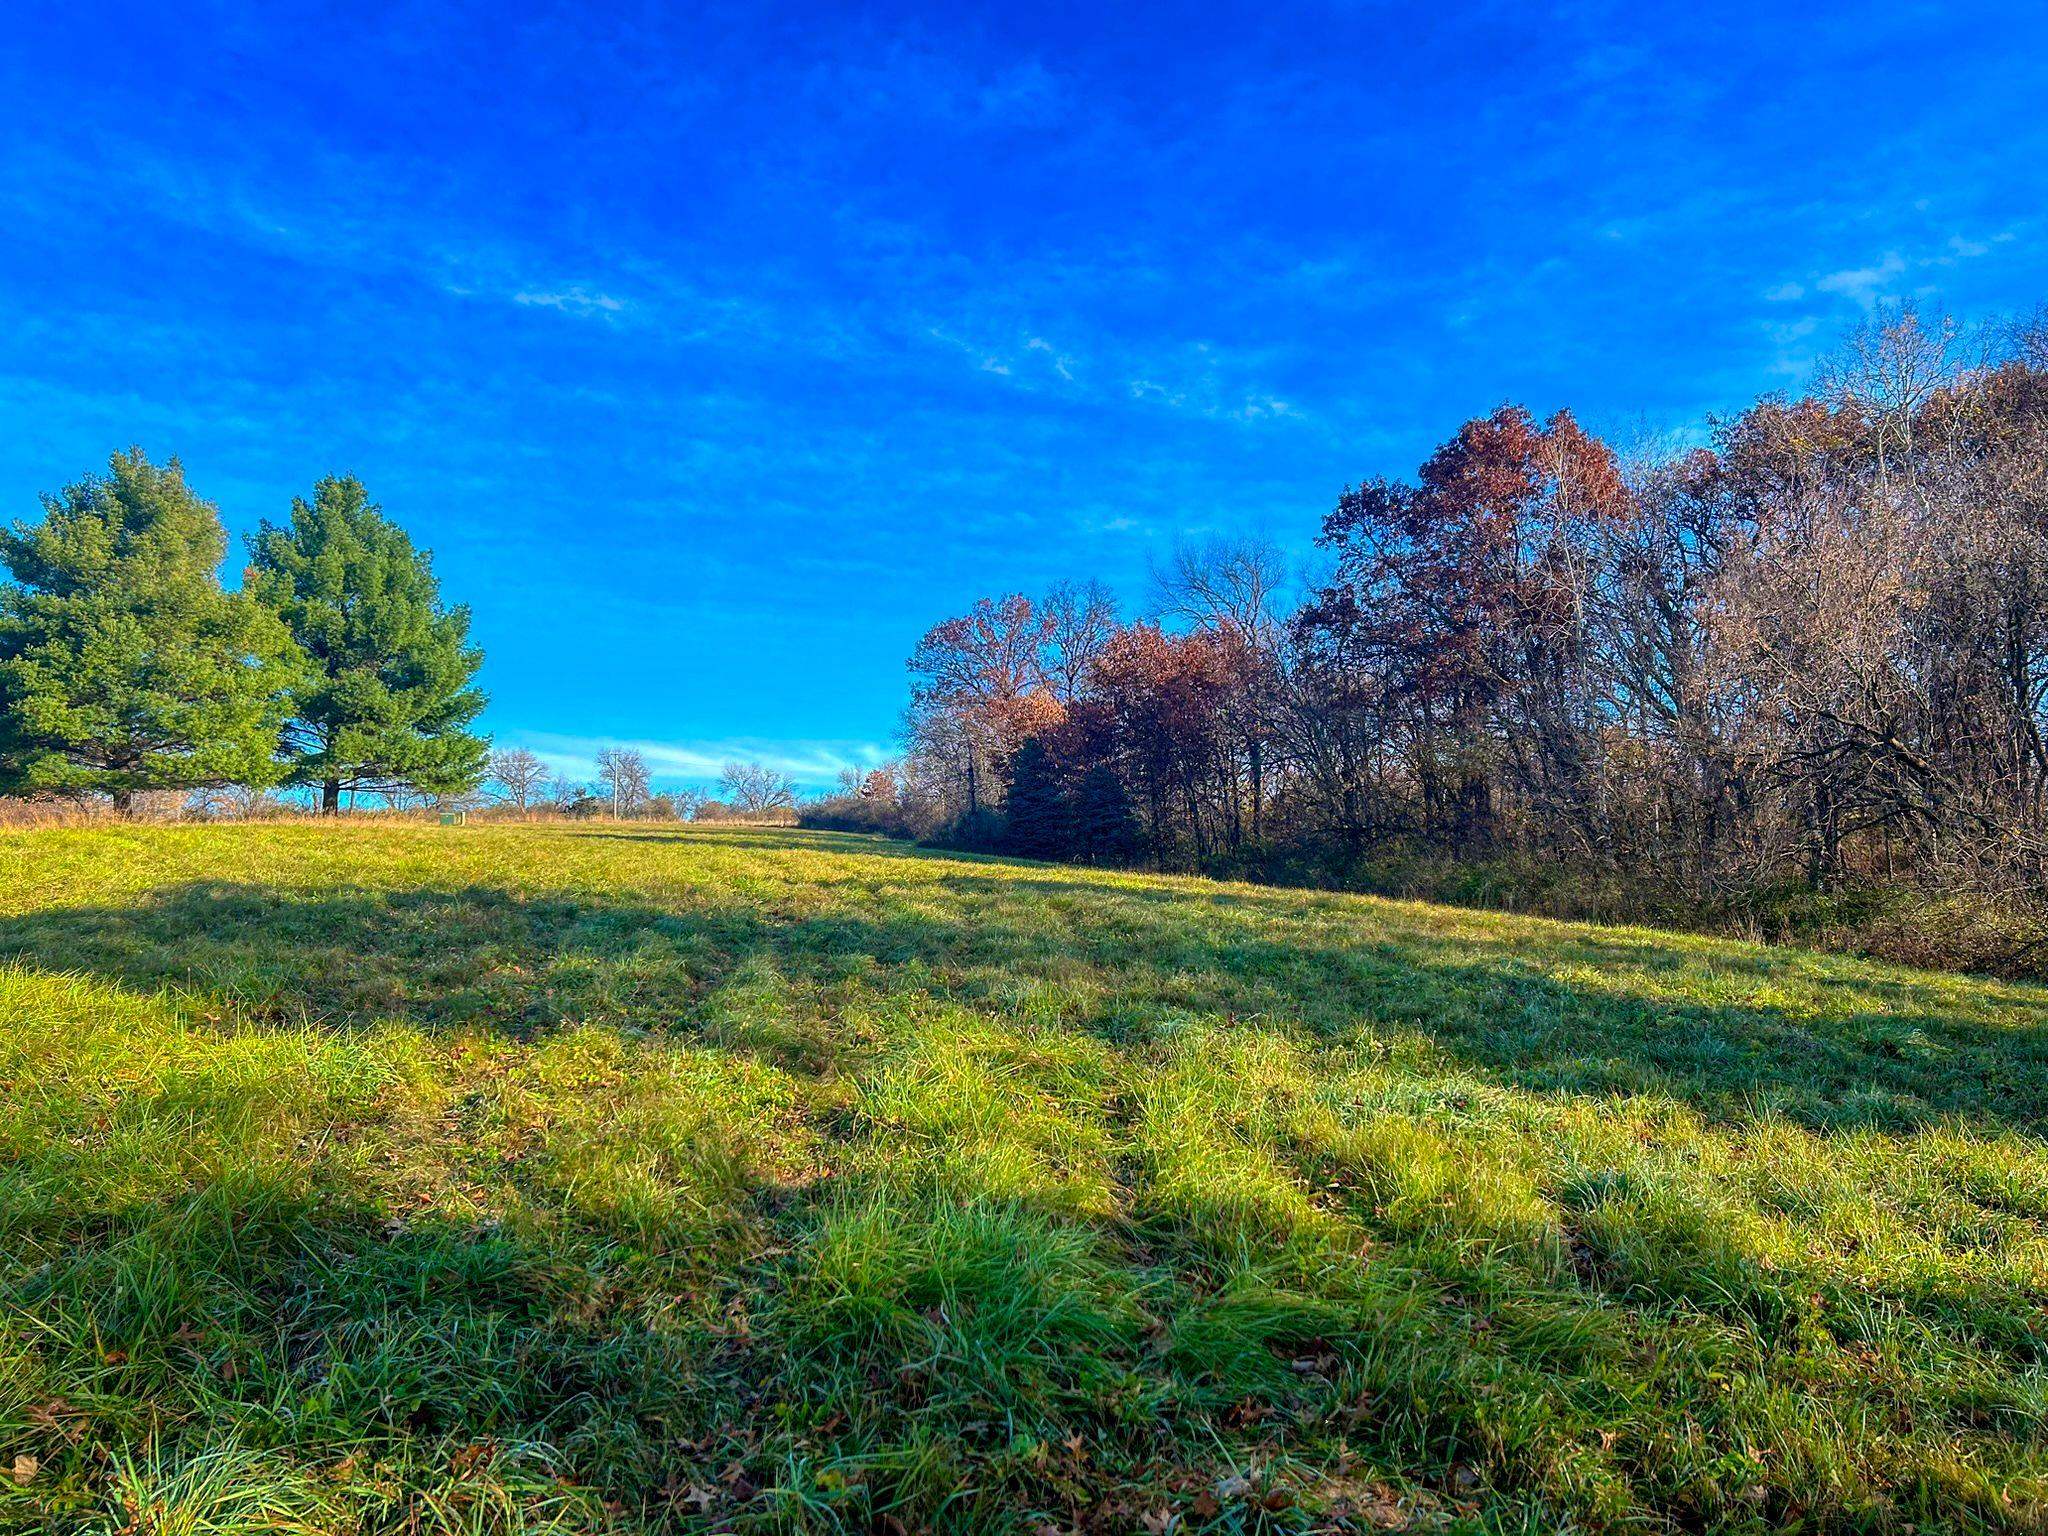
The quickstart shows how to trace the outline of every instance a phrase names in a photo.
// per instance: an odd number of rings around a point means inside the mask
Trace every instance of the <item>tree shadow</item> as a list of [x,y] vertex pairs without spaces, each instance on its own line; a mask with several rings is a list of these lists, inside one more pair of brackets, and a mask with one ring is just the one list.
[[143,990],[166,989],[233,1004],[249,1019],[295,1025],[361,1025],[396,1017],[429,1027],[486,1026],[520,1034],[622,1002],[657,1010],[687,1005],[692,985],[686,972],[651,987],[608,987],[608,967],[567,963],[579,955],[622,960],[680,935],[671,914],[558,895],[530,897],[500,888],[306,890],[237,883],[198,882],[149,891],[129,905],[36,910],[0,919],[0,958],[53,970],[84,970]]
[[966,862],[1004,862],[994,855],[924,849],[913,843],[876,833],[860,833],[793,827],[783,829],[684,824],[640,829],[607,824],[554,829],[578,839],[781,853],[807,851],[916,861],[955,860]]
[[[0,918],[0,958],[52,971],[87,971],[142,990],[168,989],[234,1007],[244,1019],[295,1026],[358,1027],[396,1019],[428,1029],[480,1028],[522,1038],[563,1023],[596,1022],[681,1035],[719,1026],[740,998],[757,1018],[815,1014],[805,1035],[758,1031],[753,1044],[781,1064],[821,1069],[852,1044],[839,1036],[834,989],[853,986],[997,1012],[1015,1006],[1019,987],[1049,989],[1050,1015],[1119,1044],[1140,1045],[1189,1016],[1292,1030],[1335,1045],[1423,1037],[1452,1061],[1516,1087],[1556,1094],[1665,1097],[1727,1122],[1771,1111],[1813,1128],[1904,1128],[1950,1118],[2039,1136],[2048,1125],[2048,1005],[2032,988],[1964,984],[1821,957],[1761,955],[1703,940],[1660,948],[1653,938],[1513,920],[1445,930],[1420,912],[1377,906],[1299,908],[1278,895],[1225,891],[1214,897],[1075,879],[969,875],[941,866],[927,878],[865,884],[833,906],[695,893],[668,902],[474,885],[435,889],[299,889],[199,882],[152,891],[127,904],[39,910]],[[943,913],[928,900],[932,884],[968,900]]]
[[[1209,1260],[1118,1253],[1128,1229],[1048,1203],[985,1229],[987,1320],[930,1277],[961,1267],[949,1203],[995,1205],[994,1185],[926,1192],[860,1172],[832,1188],[743,1185],[729,1226],[678,1259],[578,1211],[549,1232],[386,1206],[335,1173],[237,1180],[153,1206],[83,1196],[68,1210],[0,1205],[0,1236],[36,1258],[0,1272],[9,1309],[40,1319],[38,1412],[54,1404],[147,1402],[171,1423],[214,1426],[321,1461],[362,1448],[422,1506],[521,1442],[546,1446],[575,1480],[670,1519],[695,1487],[741,1503],[727,1466],[763,1483],[774,1466],[872,1451],[885,1409],[889,1456],[915,1445],[939,1344],[1022,1350],[1087,1298],[1052,1276],[1040,1309],[1009,1262],[1061,1220],[1101,1242],[1060,1251],[1078,1275],[1098,1259],[1129,1267],[1128,1288],[1190,1280],[1158,1342],[1128,1332],[1052,1351],[1044,1439],[1148,1434],[1156,1416],[1091,1408],[1075,1365],[1099,1349],[1130,1375],[1200,1397],[1416,1400],[1437,1474],[1490,1423],[1481,1387],[1442,1390],[1454,1369],[1485,1378],[1504,1349],[1421,1277],[1451,1252],[1347,1260],[1343,1303],[1263,1277],[1233,1289]],[[735,1011],[773,1019],[836,1003],[834,986],[1000,1015],[1035,983],[1058,995],[1038,1020],[1083,1029],[1142,1055],[1188,1020],[1342,1046],[1423,1037],[1449,1061],[1518,1087],[1567,1099],[1650,1095],[1735,1123],[1767,1111],[1819,1129],[1957,1122],[2038,1136],[2048,1123],[2048,1011],[2030,988],[1981,989],[1841,962],[1752,971],[1745,950],[1558,926],[1427,920],[1380,904],[1128,885],[1037,872],[984,875],[930,863],[899,882],[876,877],[824,907],[699,892],[666,900],[463,884],[404,890],[191,883],[108,904],[0,917],[0,959],[233,1006],[240,1017],[292,1027],[355,1028],[387,1020],[526,1038],[592,1019],[820,1067],[765,1035],[733,1034]],[[901,1235],[907,1268],[842,1303],[814,1337],[747,1315],[763,1299],[844,1285],[830,1241],[876,1272],[856,1242]],[[1575,1325],[1604,1323],[1643,1283],[1597,1272],[1546,1279],[1543,1300]],[[952,1481],[983,1466],[972,1426],[1004,1425],[1006,1364],[987,1369],[988,1399],[944,1424]],[[108,1412],[67,1449],[63,1429],[22,1418],[55,1467],[98,1446],[131,1448],[139,1418]],[[1246,1220],[1223,1190],[1199,1189],[1168,1222],[1193,1239]],[[1752,1275],[1728,1306],[1770,1332],[1795,1281]],[[1596,1369],[1571,1357],[1555,1364],[1563,1404]],[[885,1210],[867,1229],[834,1217],[866,1200]],[[555,1470],[535,1464],[532,1497],[544,1497]],[[1270,1223],[1252,1223],[1265,1249],[1285,1245]],[[968,899],[934,911],[932,889]],[[795,1426],[771,1445],[759,1423]],[[1423,1456],[1391,1438],[1387,1455]]]
[[[868,1529],[892,1509],[928,1530],[986,1530],[1046,1501],[1098,1502],[1159,1465],[1161,1429],[1172,1429],[1201,1459],[1222,1444],[1272,1438],[1257,1416],[1218,1424],[1187,1360],[1154,1348],[1131,1294],[1159,1292],[1160,1270],[1131,1271],[1107,1227],[982,1188],[922,1188],[870,1171],[793,1190],[754,1176],[685,1234],[633,1234],[580,1207],[475,1216],[401,1201],[339,1146],[361,1127],[331,1127],[279,1167],[246,1117],[195,1121],[175,1094],[133,1106],[202,1143],[187,1170],[133,1194],[135,1143],[101,1139],[80,1152],[55,1137],[0,1166],[0,1317],[33,1317],[34,1329],[6,1338],[16,1391],[0,1393],[0,1448],[34,1459],[36,1483],[71,1501],[126,1465],[153,1529],[326,1529],[334,1505],[373,1529],[707,1529],[707,1517],[768,1516],[775,1494],[836,1499],[846,1529]],[[1296,1378],[1283,1362],[1306,1341],[1305,1323],[1285,1315],[1234,1320],[1230,1338],[1266,1368],[1233,1389],[1281,1408],[1312,1394],[1336,1402],[1340,1384]],[[208,1480],[219,1467],[266,1481],[264,1520],[237,1524],[232,1489]],[[1017,1434],[1087,1444],[1091,1455],[1052,1466],[1011,1456]],[[443,1518],[476,1507],[505,1517],[486,1526]],[[975,1506],[946,1517],[968,1483],[980,1487]],[[1157,1412],[1129,1411],[1138,1390]]]
[[[2038,987],[1908,971],[1852,958],[1703,938],[1328,894],[1305,901],[1300,893],[1111,884],[1035,870],[1026,875],[940,875],[939,884],[984,903],[975,924],[991,932],[989,909],[1018,911],[1035,901],[1063,903],[1070,926],[1056,933],[1020,918],[1006,936],[1028,963],[1045,964],[1078,950],[1108,965],[1119,952],[1168,954],[1179,975],[1160,994],[1183,1008],[1190,992],[1211,991],[1232,1015],[1297,1019],[1321,1037],[1339,1041],[1363,1026],[1423,1033],[1456,1060],[1514,1085],[1554,1092],[1666,1095],[1718,1119],[1743,1120],[1766,1108],[1814,1128],[1871,1125],[1899,1128],[1955,1116],[2039,1134],[2048,1127],[2048,993]],[[1079,902],[1119,919],[1104,938],[1093,937]]]

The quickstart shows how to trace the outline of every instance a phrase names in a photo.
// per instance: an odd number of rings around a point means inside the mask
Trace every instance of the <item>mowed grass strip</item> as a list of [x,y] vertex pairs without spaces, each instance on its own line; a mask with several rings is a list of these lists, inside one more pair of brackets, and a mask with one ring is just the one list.
[[859,839],[768,830],[345,825],[32,831],[0,835],[0,1529],[123,1532],[1715,1530],[2035,1531],[2048,1523],[2048,992],[1796,952],[1352,898],[949,857]]

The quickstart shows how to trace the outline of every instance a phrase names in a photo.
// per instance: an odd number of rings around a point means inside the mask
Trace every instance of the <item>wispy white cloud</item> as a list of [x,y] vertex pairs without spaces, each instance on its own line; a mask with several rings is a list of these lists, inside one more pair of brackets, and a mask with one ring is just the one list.
[[[1812,280],[1814,290],[1835,295],[1869,311],[1884,299],[1910,296],[1924,290],[1934,272],[1986,256],[2016,237],[2007,229],[1982,239],[1954,234],[1936,248],[1911,254],[1890,248],[1876,262],[1826,273]],[[1798,297],[1799,283],[1786,283],[1766,297]]]
[[625,301],[607,293],[575,283],[555,290],[527,289],[515,292],[511,297],[514,303],[524,306],[549,308],[577,316],[594,317],[614,315],[625,309]]
[[1900,276],[1908,271],[1908,264],[1898,251],[1889,251],[1875,264],[1835,271],[1818,277],[1814,282],[1815,289],[1845,298],[1867,309],[1891,292]]
[[927,326],[926,333],[929,337],[966,355],[980,371],[1004,377],[1010,376],[1013,372],[1011,364],[998,352],[984,348],[951,333],[939,326]]
[[1070,357],[1062,353],[1043,337],[1033,336],[1026,341],[1027,350],[1045,355],[1054,373],[1064,381],[1073,382],[1075,378]]

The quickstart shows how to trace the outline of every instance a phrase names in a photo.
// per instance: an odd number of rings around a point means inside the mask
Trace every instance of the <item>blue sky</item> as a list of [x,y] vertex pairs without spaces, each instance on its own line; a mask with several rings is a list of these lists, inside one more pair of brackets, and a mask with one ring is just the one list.
[[1175,540],[1249,531],[1303,551],[1343,484],[1409,468],[1463,418],[1511,398],[1622,433],[1689,431],[1763,390],[1797,387],[1817,353],[1877,300],[1908,297],[1976,319],[2048,301],[2048,7],[2036,5],[1518,5],[533,6],[480,4],[17,7],[0,58],[0,515],[14,516],[127,443],[178,456],[238,536],[327,471],[354,471],[435,556],[446,593],[474,607],[495,734],[579,766],[602,740],[642,743],[668,781],[705,779],[735,753],[776,760],[810,784],[889,753],[915,637],[979,595],[1099,574],[1136,602]]

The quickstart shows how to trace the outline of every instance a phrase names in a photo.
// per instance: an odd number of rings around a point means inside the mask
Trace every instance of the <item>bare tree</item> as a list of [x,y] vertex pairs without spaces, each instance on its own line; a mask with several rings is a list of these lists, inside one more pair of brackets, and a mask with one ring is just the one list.
[[205,820],[249,820],[278,811],[284,805],[271,790],[233,784],[197,787],[187,795],[184,805],[186,815]]
[[1235,630],[1259,647],[1272,647],[1285,621],[1283,608],[1290,583],[1286,558],[1278,547],[1266,539],[1220,539],[1177,547],[1169,563],[1152,574],[1160,616],[1180,620],[1194,627]]
[[1867,425],[1881,489],[1901,467],[1911,479],[1918,468],[1915,433],[1928,419],[1927,407],[1938,393],[1955,382],[1963,370],[1961,328],[1951,316],[1925,322],[1911,301],[1881,308],[1870,320],[1853,330],[1836,353],[1821,363],[1816,382],[1822,397],[1838,409],[1856,413]]
[[1070,707],[1080,695],[1089,671],[1119,630],[1116,600],[1107,586],[1093,579],[1080,583],[1062,581],[1049,590],[1040,606],[1047,630],[1041,671],[1062,704]]
[[548,768],[536,754],[525,748],[504,748],[493,752],[489,760],[490,779],[502,787],[504,800],[523,814],[539,796],[548,774]]
[[2008,335],[2014,359],[2023,369],[2034,372],[2048,372],[2048,305],[2040,305],[2031,314],[2009,326]]
[[594,760],[600,788],[610,801],[613,816],[628,817],[648,799],[650,791],[650,773],[642,753],[630,748],[609,747],[599,750]]
[[724,766],[720,781],[720,793],[735,812],[745,815],[759,815],[773,810],[794,808],[797,786],[787,775],[756,762],[731,762]]
[[1234,788],[1240,776],[1237,751],[1233,752],[1229,771],[1233,786],[1227,822],[1234,842],[1239,828],[1238,798],[1248,803],[1250,836],[1255,843],[1263,839],[1268,772],[1266,758],[1276,730],[1275,711],[1281,688],[1283,605],[1289,583],[1285,555],[1269,541],[1254,539],[1216,540],[1203,545],[1181,545],[1167,568],[1153,572],[1161,613],[1212,635],[1238,653],[1226,725],[1241,751],[1243,791]]

